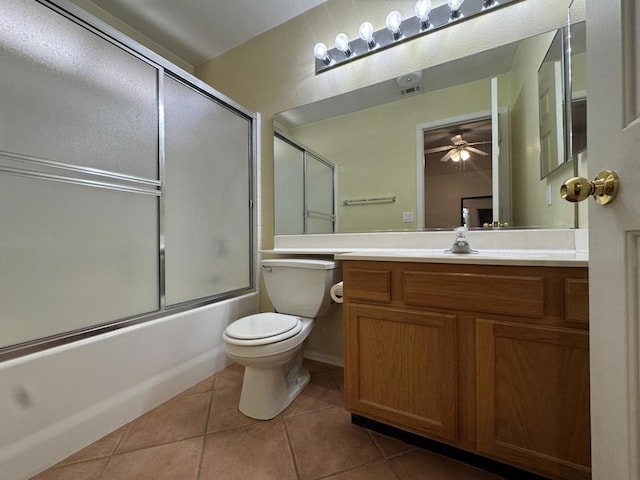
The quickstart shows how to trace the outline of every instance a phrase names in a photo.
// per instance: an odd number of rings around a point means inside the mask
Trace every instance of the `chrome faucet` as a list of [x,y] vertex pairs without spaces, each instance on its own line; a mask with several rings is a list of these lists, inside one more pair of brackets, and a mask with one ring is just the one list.
[[446,250],[445,249],[445,253],[462,254],[478,253],[478,251],[471,248],[469,243],[466,238],[467,228],[464,226],[460,226],[453,230],[456,234],[456,238],[451,248]]

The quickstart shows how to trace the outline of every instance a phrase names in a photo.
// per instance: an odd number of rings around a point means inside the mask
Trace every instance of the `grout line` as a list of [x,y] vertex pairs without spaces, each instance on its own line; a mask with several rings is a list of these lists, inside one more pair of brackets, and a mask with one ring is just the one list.
[[291,457],[294,468],[294,471],[297,479],[299,480],[301,479],[298,467],[292,445],[286,421],[284,417],[282,417],[282,422],[284,427],[287,443]]
[[[394,477],[398,480],[400,480],[400,478],[398,474],[394,469],[386,457],[384,460],[384,463],[392,473]],[[392,458],[394,457],[389,457]]]
[[108,458],[108,460],[105,465],[102,471],[96,480],[101,480],[104,476],[112,460],[112,456],[111,454]]
[[121,437],[112,450],[109,455],[110,457],[114,455],[117,450],[123,442],[128,433],[131,428],[133,423],[138,417],[137,418],[132,420],[125,425],[124,431]]
[[131,428],[132,424],[135,420],[135,419],[127,423],[124,427],[124,431],[122,435],[119,440],[113,448],[108,456],[108,460],[105,465],[102,471],[97,480],[101,480],[104,476],[118,448],[122,443]]
[[202,437],[202,442],[199,462],[198,465],[196,478],[199,479],[201,474],[203,460],[204,458],[205,446],[206,442],[205,442],[208,431],[208,426],[210,417],[212,413],[213,405],[213,390],[215,383],[216,377],[214,377],[211,388],[209,392],[210,395],[209,404],[205,420],[205,424],[204,433]]
[[204,434],[196,434],[188,437],[175,439],[170,440],[150,445],[147,445],[129,450],[122,452],[112,454],[110,457],[127,455],[128,454],[157,447],[169,445],[190,440],[204,436],[206,433]]
[[296,413],[289,414],[283,417],[284,418],[294,418],[299,416],[304,415],[321,412],[329,409],[336,408],[344,408],[344,406],[342,405],[325,405],[327,406],[320,407],[312,410],[304,411]]
[[370,439],[375,446],[377,450],[378,450],[382,457],[382,458],[386,460],[387,457],[386,456],[379,445],[378,444],[372,434],[372,431],[368,429],[366,429],[366,431]]
[[202,467],[204,456],[206,442],[206,438],[206,434],[202,436],[201,446],[200,457],[196,473],[196,480],[198,480],[200,477],[202,471]]

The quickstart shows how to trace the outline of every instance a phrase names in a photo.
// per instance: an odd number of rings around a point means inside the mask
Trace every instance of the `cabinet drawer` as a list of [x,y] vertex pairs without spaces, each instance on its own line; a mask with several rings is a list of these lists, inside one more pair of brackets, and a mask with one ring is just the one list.
[[432,307],[537,318],[542,318],[544,311],[544,281],[542,277],[531,276],[490,275],[465,273],[417,272],[403,272],[403,300],[405,304]]
[[391,270],[382,269],[377,270],[350,268],[345,271],[345,275],[344,279],[347,286],[345,290],[350,300],[366,300],[380,302],[391,302]]

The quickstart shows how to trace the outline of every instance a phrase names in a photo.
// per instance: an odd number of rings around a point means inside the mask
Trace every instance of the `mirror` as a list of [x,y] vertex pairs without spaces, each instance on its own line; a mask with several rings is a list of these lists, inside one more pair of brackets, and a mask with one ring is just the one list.
[[[542,227],[574,227],[576,223],[573,205],[561,201],[557,193],[561,177],[571,175],[565,164],[540,180],[540,139],[538,117],[538,70],[558,33],[553,31],[397,78],[278,114],[275,118],[276,129],[297,143],[317,153],[336,167],[335,232],[360,232],[450,228],[460,225],[462,205],[478,211],[472,226],[483,224],[521,228]],[[444,175],[427,179],[426,148],[457,147],[454,140],[459,134],[463,142],[474,143],[474,134],[466,125],[483,118],[490,118],[490,133],[484,132],[483,145],[471,145],[487,155],[471,152],[470,158],[458,162],[458,169],[446,173],[450,185],[466,183],[477,186],[478,182],[469,181],[473,172],[491,177],[490,192],[444,188],[445,193],[434,200],[424,190],[445,184]],[[424,222],[431,212],[442,210],[445,204],[452,214],[435,226]],[[441,137],[427,145],[426,133],[438,130]],[[470,163],[481,159],[492,168],[472,168]],[[436,154],[438,162],[449,150]]]
[[274,186],[278,194],[275,198],[275,229],[278,234],[319,233],[333,233],[335,229],[334,199],[335,173],[335,166],[283,135],[277,133],[274,137]]
[[586,22],[582,21],[574,24],[570,24],[568,28],[570,59],[569,68],[570,68],[568,77],[570,81],[569,87],[571,102],[571,106],[567,120],[567,127],[571,134],[571,148],[569,155],[572,157],[582,154],[587,149],[587,118],[586,113],[587,97],[586,74]]
[[538,70],[537,78],[538,82],[538,104],[540,147],[540,178],[543,179],[570,159],[570,155],[565,150],[566,137],[565,126],[566,122],[565,107],[566,78],[565,71],[566,60],[564,46],[566,39],[566,29],[558,29]]

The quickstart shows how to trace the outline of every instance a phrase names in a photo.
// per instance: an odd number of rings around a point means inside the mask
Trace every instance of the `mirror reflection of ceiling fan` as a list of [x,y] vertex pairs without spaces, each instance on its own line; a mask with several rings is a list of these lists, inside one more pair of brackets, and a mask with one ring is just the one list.
[[489,154],[474,147],[474,145],[487,144],[491,141],[471,142],[472,143],[463,140],[461,135],[457,135],[451,138],[451,144],[449,145],[432,148],[425,150],[425,154],[445,151],[448,150],[446,154],[439,160],[444,163],[450,159],[455,162],[464,161],[470,158],[472,152],[484,156]]

